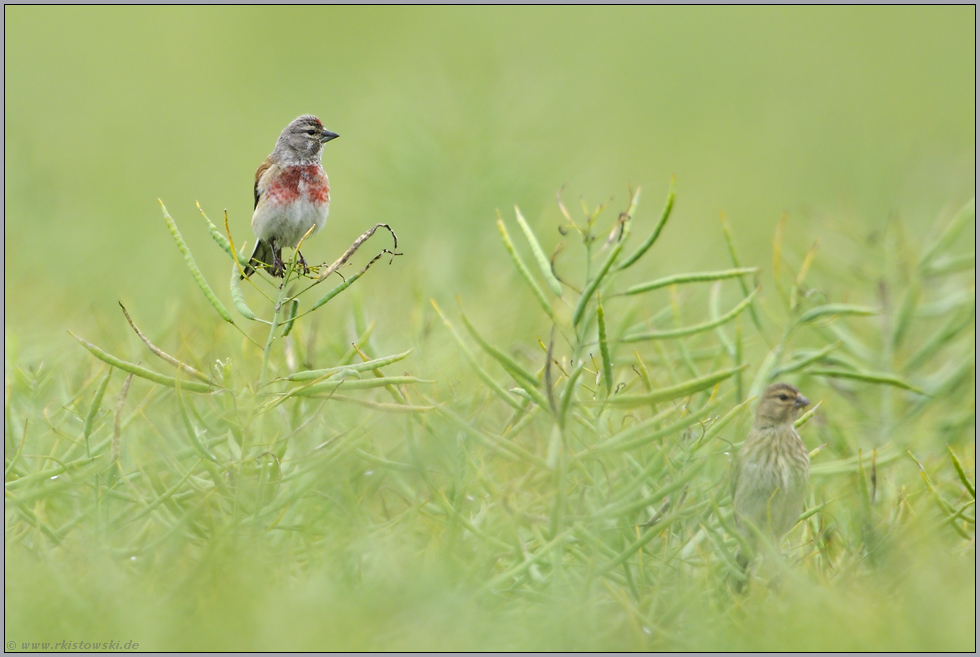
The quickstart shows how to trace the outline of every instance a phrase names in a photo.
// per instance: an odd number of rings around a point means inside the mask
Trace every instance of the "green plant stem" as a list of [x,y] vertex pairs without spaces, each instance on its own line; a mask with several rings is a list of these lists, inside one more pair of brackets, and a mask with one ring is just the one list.
[[280,288],[280,292],[276,304],[267,340],[264,348],[263,359],[260,377],[260,385],[264,385],[267,380],[267,376],[268,364],[272,347],[280,322],[281,314],[285,304],[287,285],[291,277],[295,263],[292,263]]

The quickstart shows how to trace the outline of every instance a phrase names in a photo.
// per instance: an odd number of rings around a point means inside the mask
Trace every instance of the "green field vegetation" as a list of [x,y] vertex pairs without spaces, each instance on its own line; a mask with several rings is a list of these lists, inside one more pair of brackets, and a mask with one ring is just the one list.
[[[972,200],[923,251],[903,243],[894,262],[867,263],[869,286],[849,293],[871,304],[837,303],[846,284],[814,269],[813,249],[796,266],[784,261],[778,233],[773,252],[777,308],[756,305],[755,267],[745,267],[726,224],[731,267],[630,284],[632,266],[654,251],[675,199],[671,190],[658,221],[639,222],[637,189],[628,208],[606,220],[601,207],[564,223],[572,245],[551,262],[519,211],[515,213],[525,244],[514,243],[515,222],[497,220],[504,244],[534,300],[542,331],[506,348],[489,342],[461,310],[432,306],[438,319],[411,347],[451,338],[468,367],[447,374],[424,359],[380,352],[372,320],[354,300],[355,342],[317,340],[313,316],[367,273],[376,256],[324,293],[311,294],[342,261],[304,278],[292,267],[283,285],[267,285],[257,314],[246,301],[230,236],[202,220],[229,258],[235,318],[204,280],[173,219],[163,210],[168,227],[214,313],[201,313],[196,323],[214,326],[211,351],[187,366],[141,335],[154,370],[116,357],[74,335],[102,364],[68,375],[59,368],[12,369],[7,388],[6,434],[16,447],[6,464],[8,588],[35,592],[7,608],[9,622],[47,638],[80,631],[150,633],[149,646],[226,648],[579,649],[968,648],[974,622],[972,576],[975,551],[974,450],[967,437],[975,419],[972,263],[945,252],[976,215]],[[727,467],[749,425],[751,401],[768,382],[788,377],[835,412],[809,412],[798,422],[813,449],[812,494],[787,550],[777,594],[754,576],[746,599],[730,593],[728,581],[742,576],[735,563]],[[711,286],[707,308],[686,300],[688,286]],[[789,618],[834,622],[834,633]],[[656,314],[645,297],[667,292]],[[393,265],[397,244],[377,254]],[[885,239],[903,239],[896,223]],[[34,580],[51,589],[37,597]],[[414,313],[432,316],[422,300]]]
[[[972,63],[950,65],[973,48],[962,27],[975,11],[706,12],[568,11],[554,27],[542,10],[244,10],[38,10],[6,9],[5,240],[5,642],[133,641],[150,650],[975,650],[975,228]],[[250,247],[248,179],[284,122],[342,92],[358,100],[324,121],[359,149],[324,154],[336,197],[327,228],[303,249],[314,270],[279,283],[262,274],[240,281],[240,257]],[[754,398],[774,380],[790,381],[815,403],[797,425],[812,460],[810,495],[798,525],[739,595],[730,489],[731,460],[751,425]],[[334,90],[255,100],[253,75],[286,61],[250,39],[310,16],[348,27],[326,46],[337,72]],[[62,161],[41,156],[57,142],[43,128],[72,97],[84,131]],[[719,56],[732,46],[745,91],[700,72],[698,47]],[[775,133],[752,122],[761,96],[788,117]],[[585,38],[592,31],[619,39],[596,61]],[[119,104],[110,112],[78,89],[83,81]],[[813,75],[794,88],[786,78],[825,69],[839,73],[832,85]],[[704,107],[720,90],[733,92],[730,113]],[[671,48],[680,48],[676,71],[657,65]],[[767,56],[791,44],[801,50],[779,64]],[[889,48],[913,31],[919,40],[895,54]],[[864,156],[841,158],[857,134]],[[249,148],[223,141],[227,128],[243,136]],[[678,129],[661,133],[649,112]],[[132,153],[155,153],[144,168]],[[304,77],[289,70],[286,88]]]

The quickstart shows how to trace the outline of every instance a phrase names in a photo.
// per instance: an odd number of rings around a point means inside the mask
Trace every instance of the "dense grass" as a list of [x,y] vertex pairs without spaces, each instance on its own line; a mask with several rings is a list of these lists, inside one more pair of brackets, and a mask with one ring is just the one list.
[[[858,227],[826,232],[820,246],[793,242],[777,226],[771,264],[739,260],[739,232],[723,222],[715,231],[731,258],[707,272],[674,271],[653,283],[634,265],[657,257],[661,234],[671,229],[672,188],[665,203],[647,189],[615,207],[561,209],[564,248],[551,255],[519,213],[501,216],[500,272],[479,297],[438,303],[423,292],[390,310],[363,298],[355,272],[378,281],[397,276],[403,260],[389,255],[363,269],[384,248],[395,250],[382,231],[365,243],[341,272],[322,283],[294,276],[280,290],[263,275],[251,278],[239,300],[224,280],[197,284],[216,296],[185,301],[172,325],[145,329],[148,342],[194,369],[169,364],[134,338],[60,354],[57,362],[7,362],[5,384],[5,640],[31,641],[134,639],[145,649],[518,649],[975,650],[975,254],[957,247],[975,221],[974,203],[939,221],[925,242],[912,241],[897,218],[872,240]],[[728,465],[751,423],[752,397],[772,379],[791,381],[821,406],[799,428],[814,462],[807,509],[768,572],[757,572],[744,596],[735,594]],[[235,288],[237,269],[219,226],[208,249],[195,250],[194,263],[223,262]],[[171,235],[209,232],[202,218],[176,214]],[[301,315],[333,285],[348,285],[315,312],[289,321],[294,296]],[[379,334],[377,320],[395,312],[403,330]],[[137,327],[145,308],[127,305]]]
[[[975,192],[975,7],[422,7],[22,7],[4,8],[5,641],[138,641],[140,648],[971,649],[975,646],[975,284],[975,223],[961,207]],[[235,303],[228,283],[236,268],[193,205],[199,200],[222,236],[225,207],[237,249],[251,239],[252,175],[286,122],[310,111],[341,135],[323,154],[332,189],[330,222],[302,251],[311,262],[331,261],[376,221],[391,224],[403,256],[384,255],[354,283],[282,336],[288,303],[268,352],[269,325],[244,319],[240,302],[268,321],[278,300],[313,281],[278,288],[257,275]],[[809,514],[781,546],[785,564],[758,572],[745,597],[732,594],[729,463],[752,418],[751,395],[775,372],[821,405],[799,430],[814,454]],[[238,328],[223,320],[191,274],[154,200],[161,196],[214,297]],[[394,241],[382,228],[339,270],[348,281]],[[671,174],[676,174],[676,203],[652,247],[631,267],[619,269],[657,229]],[[299,297],[301,314],[343,280],[334,275]],[[116,300],[154,347],[201,374],[164,362],[131,329]],[[627,184],[644,185],[629,222],[612,231],[633,198]],[[66,329],[122,362],[111,367],[68,334]],[[494,220],[497,210],[525,272],[516,267]],[[364,359],[390,357],[380,374],[357,367]],[[719,371],[715,384],[664,392]],[[582,242],[586,218],[611,197]],[[133,364],[157,374],[127,381]],[[569,220],[554,201],[560,185]],[[309,380],[301,372],[340,367]]]

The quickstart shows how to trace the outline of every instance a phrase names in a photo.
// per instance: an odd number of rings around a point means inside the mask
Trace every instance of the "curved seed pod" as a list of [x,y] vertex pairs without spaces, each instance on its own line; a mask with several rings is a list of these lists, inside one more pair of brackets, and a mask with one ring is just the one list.
[[497,224],[499,230],[505,247],[522,277],[531,288],[540,305],[549,317],[554,319],[553,310],[550,303],[537,283],[533,278],[529,270],[523,260],[517,252],[502,219],[498,217]]
[[848,315],[867,316],[879,314],[882,310],[869,307],[844,304],[829,304],[813,308],[801,315],[795,324],[800,325],[822,317],[838,315]]
[[[95,345],[90,343],[69,331],[70,335],[78,341],[95,356],[108,364],[156,383],[170,387],[176,387],[176,379],[119,359],[107,353]],[[202,393],[212,392],[212,387],[206,384],[192,381],[184,381],[181,385],[183,389],[193,392]]]
[[801,415],[798,419],[794,421],[794,427],[798,428],[804,425],[816,412],[822,404],[822,400],[814,404],[813,407]]
[[597,306],[597,317],[600,354],[602,359],[603,377],[607,391],[607,395],[612,393],[613,389],[613,375],[612,362],[608,344],[607,334],[604,311],[602,305],[600,296]]
[[528,241],[537,263],[541,272],[549,286],[556,296],[562,297],[562,289],[560,283],[555,276],[551,268],[550,262],[539,243],[534,233],[516,205],[514,206],[517,220]]
[[88,452],[88,441],[91,434],[95,419],[100,407],[106,389],[113,370],[111,365],[105,375],[100,382],[94,395],[85,419],[83,429],[83,436],[86,443],[86,447]]
[[297,396],[312,396],[324,393],[330,393],[338,389],[343,390],[368,389],[393,385],[398,385],[424,383],[434,383],[434,380],[425,380],[410,376],[395,376],[367,379],[345,379],[316,383],[303,388],[299,388],[290,394]]
[[652,331],[625,336],[620,340],[624,342],[633,342],[647,340],[654,340],[684,337],[713,329],[733,319],[749,306],[760,289],[756,288],[750,295],[745,298],[730,311],[716,319],[697,325],[675,329],[659,331]]
[[611,397],[604,402],[615,406],[628,408],[640,406],[655,402],[659,403],[687,396],[713,386],[729,378],[748,365],[746,364],[740,367],[721,370],[708,375],[687,381],[678,385],[660,389],[648,394],[620,395]]
[[168,227],[179,249],[184,257],[186,263],[199,287],[213,307],[227,323],[235,324],[229,312],[215,295],[203,276],[175,223],[162,202],[158,199]]
[[508,404],[516,410],[521,410],[522,404],[518,401],[514,399],[513,395],[504,389],[476,360],[472,352],[463,341],[461,337],[457,332],[455,328],[444,315],[434,299],[430,299],[431,304],[459,346],[468,362],[480,379],[486,383],[490,389]]
[[955,240],[958,233],[963,226],[974,223],[975,219],[975,199],[971,199],[967,203],[954,217],[945,228],[940,236],[926,251],[921,258],[919,265],[920,268],[926,268],[937,254],[949,247]]
[[888,385],[908,390],[926,396],[931,396],[925,392],[902,379],[889,373],[827,369],[811,369],[806,372],[814,376],[819,376],[833,378],[841,378]]
[[402,360],[408,356],[413,350],[410,349],[402,353],[371,360],[360,363],[317,370],[309,370],[290,374],[287,379],[293,381],[311,380],[348,370],[358,372],[368,371],[380,368]]
[[[721,220],[723,232],[725,237],[731,260],[736,269],[741,267],[734,242],[733,234],[723,214]],[[753,322],[759,332],[764,334],[758,315],[754,306],[749,308],[749,312]],[[743,278],[738,277],[738,281],[744,295],[748,297],[749,291],[749,287]]]
[[578,381],[586,363],[583,359],[579,364],[570,374],[566,385],[561,395],[558,408],[558,423],[560,427],[565,427],[567,413],[572,401]]
[[581,320],[585,312],[588,302],[603,280],[620,254],[624,246],[630,222],[628,218],[624,225],[623,234],[621,238],[614,247],[612,251],[594,278],[588,282],[574,310],[572,320],[573,326],[577,326]]
[[[619,270],[623,270],[631,266],[641,258],[652,246],[658,238],[666,223],[670,215],[674,201],[674,179],[672,175],[667,199],[660,218],[651,235],[642,243],[638,249],[619,265]],[[635,195],[629,211],[631,216],[638,200],[639,188]]]
[[285,337],[290,333],[294,325],[299,306],[299,299],[294,299],[290,302],[290,306],[288,318],[283,329],[282,336]]
[[[220,232],[214,224],[210,220],[204,212],[199,203],[196,203],[197,207],[201,215],[207,223],[209,233],[214,241],[234,260],[236,259],[234,249],[232,244],[228,238]],[[248,265],[249,259],[243,254],[239,254],[237,259],[243,268]],[[227,226],[227,210],[226,212],[226,224]]]
[[241,279],[241,275],[239,267],[233,263],[230,284],[230,294],[234,305],[240,314],[247,319],[252,320],[258,320],[257,316],[247,305],[244,299],[240,283]]
[[637,294],[672,285],[696,282],[707,282],[716,281],[739,277],[744,275],[753,274],[759,271],[758,266],[715,271],[678,274],[635,285],[626,289],[622,294],[627,296]]

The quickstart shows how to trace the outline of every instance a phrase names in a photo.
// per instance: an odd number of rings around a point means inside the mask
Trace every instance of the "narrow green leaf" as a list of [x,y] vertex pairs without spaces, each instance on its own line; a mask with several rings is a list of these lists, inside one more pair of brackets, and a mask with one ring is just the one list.
[[716,436],[733,420],[749,407],[754,398],[750,398],[736,405],[723,416],[717,420],[705,431],[703,436],[699,440],[695,448],[696,449],[702,444],[712,439]]
[[954,242],[959,231],[966,225],[974,223],[975,219],[975,198],[971,198],[961,210],[956,214],[943,231],[939,238],[929,247],[920,260],[919,267],[924,268],[928,266],[933,258],[939,253],[947,248]]
[[564,443],[563,428],[561,424],[555,423],[552,427],[551,435],[548,444],[545,461],[548,470],[553,471],[557,468],[559,459]]
[[758,272],[758,266],[748,268],[736,268],[726,270],[678,274],[635,285],[628,288],[621,294],[625,295],[633,295],[673,285],[700,282],[707,282],[731,279]]
[[377,324],[373,319],[364,329],[363,333],[360,334],[357,340],[337,362],[339,367],[343,367],[347,370],[346,366],[358,355],[358,351],[362,351],[365,347],[370,339]]
[[549,286],[556,296],[562,297],[562,289],[560,283],[555,276],[552,270],[550,261],[549,261],[535,235],[516,205],[514,207],[517,220],[530,246],[540,270]]
[[882,310],[874,308],[843,304],[829,304],[813,308],[803,314],[794,324],[801,325],[815,320],[822,317],[831,316],[853,315],[862,316],[867,316],[879,314]]
[[975,268],[975,253],[968,253],[955,256],[950,256],[942,259],[926,267],[922,273],[926,276],[933,277],[951,274]]
[[181,371],[178,369],[178,375],[175,381],[175,395],[182,423],[189,440],[197,453],[204,458],[217,463],[217,460],[206,448],[201,442],[194,429],[190,420],[182,393],[182,388],[186,386],[188,382],[180,381],[180,375]]
[[971,496],[975,499],[975,484],[971,482],[961,463],[949,445],[947,445],[947,449],[953,462],[955,468],[961,481],[967,489]]
[[341,283],[333,288],[316,301],[305,314],[307,314],[319,308],[331,300],[349,287],[361,277],[368,270],[365,268],[349,276]]
[[[633,265],[653,246],[667,222],[671,213],[675,198],[674,191],[674,178],[671,177],[667,198],[659,220],[650,236],[638,247],[636,251],[626,258],[618,267],[619,270],[624,270]],[[628,214],[632,217],[636,201],[638,202],[639,188],[635,195]]]
[[628,483],[621,487],[609,498],[606,508],[612,507],[640,490],[641,486],[649,484],[652,481],[656,481],[665,479],[666,455],[667,450],[657,450],[651,457],[648,463],[639,474],[631,479]]
[[692,326],[660,331],[652,331],[624,336],[620,341],[625,343],[649,340],[657,340],[678,338],[696,334],[713,329],[730,321],[736,317],[751,304],[759,290],[757,287],[752,293],[740,302],[730,311],[724,315],[704,323]]
[[624,451],[636,449],[659,439],[676,434],[685,429],[699,422],[721,405],[721,399],[716,399],[705,406],[690,413],[682,419],[668,426],[658,429],[656,428],[664,418],[661,414],[631,427],[614,435],[609,439],[599,444],[593,450],[597,452]]
[[[176,387],[176,378],[160,374],[142,367],[119,359],[105,352],[93,344],[68,331],[70,335],[74,338],[99,359],[113,366],[159,384],[171,387]],[[198,393],[207,393],[212,391],[212,387],[202,383],[187,381],[182,383],[182,387],[187,390]]]
[[543,469],[547,469],[545,460],[533,454],[522,447],[506,439],[499,437],[490,437],[480,430],[474,427],[464,419],[451,411],[444,405],[438,405],[435,410],[439,415],[448,420],[465,434],[471,437],[492,451],[498,453],[511,460],[518,462],[529,462]]
[[139,328],[135,323],[123,304],[119,301],[119,305],[128,323],[140,339],[152,353],[176,368],[181,369],[202,381],[206,383],[210,383],[210,378],[187,364],[182,362],[171,356],[155,345],[148,338]]
[[691,380],[681,384],[657,390],[651,393],[644,394],[624,395],[613,396],[602,402],[618,407],[632,408],[653,403],[660,403],[687,396],[711,387],[729,378],[749,364],[740,367],[721,370],[699,378]]
[[[852,474],[859,471],[858,456],[853,456],[848,458],[816,464],[811,464],[810,469],[810,476],[814,477]],[[903,453],[889,446],[885,446],[878,451],[876,459],[876,463],[878,467],[899,459]]]
[[[858,469],[857,473],[858,491],[858,507],[860,512],[858,516],[864,525],[864,534],[870,534],[873,530],[871,523],[871,491],[868,487],[868,476],[865,472],[862,450],[858,449]],[[872,451],[872,464],[877,454]]]
[[[725,237],[732,263],[735,268],[742,268],[737,253],[732,233],[726,219],[723,215],[721,219],[723,232]],[[764,335],[760,321],[754,306],[749,308],[750,316],[759,333]],[[744,295],[748,296],[750,292],[748,285],[742,277],[738,277],[738,281]]]
[[550,302],[546,297],[541,289],[533,278],[529,270],[516,250],[503,221],[498,215],[497,223],[505,248],[511,256],[514,263],[522,277],[529,286],[537,299],[542,308],[550,318],[554,319],[553,310]]
[[435,381],[419,379],[411,376],[394,376],[366,379],[344,379],[336,381],[325,381],[294,390],[290,394],[296,396],[313,396],[323,393],[330,393],[336,390],[351,390],[368,389],[395,385],[425,383],[431,383]]
[[959,313],[951,318],[907,360],[901,369],[905,372],[914,371],[927,362],[938,351],[955,337],[963,330],[971,325],[974,320],[976,306],[974,297],[967,312]]
[[286,378],[291,381],[300,381],[311,380],[338,373],[342,371],[349,370],[360,372],[369,371],[383,367],[405,359],[413,350],[410,349],[402,353],[375,359],[359,363],[328,368],[316,370],[310,370],[298,372],[291,374]]
[[723,540],[714,529],[713,529],[706,523],[702,523],[701,527],[705,530],[710,542],[721,559],[724,566],[730,576],[741,581],[745,581],[747,577],[743,570],[732,555],[724,545]]
[[[773,350],[768,352],[764,358],[749,389],[748,396],[757,398],[762,392],[769,382],[769,374],[774,368],[778,356],[784,345],[780,344]],[[785,342],[786,335],[784,334],[783,341]]]
[[913,277],[900,305],[893,322],[893,328],[891,338],[892,350],[897,349],[900,345],[911,324],[920,297],[921,285],[918,277]]
[[[234,305],[237,311],[245,318],[251,320],[258,320],[257,316],[246,304],[241,287],[241,271],[237,264],[233,264],[230,283],[230,294]],[[243,250],[245,246],[243,243]]]
[[[654,538],[662,533],[667,527],[678,519],[677,512],[663,518],[651,526],[635,541],[622,551],[614,558],[597,569],[597,574],[603,574],[627,561],[632,556],[635,554]],[[698,468],[695,465],[693,469]]]
[[[226,236],[217,229],[204,212],[199,203],[197,203],[197,207],[201,215],[207,223],[209,233],[214,241],[231,257],[235,261],[236,256],[231,243]],[[238,261],[243,268],[248,266],[249,258],[242,253],[237,256]],[[227,210],[226,212],[226,220],[227,218]],[[244,243],[242,248],[244,249]]]
[[295,322],[299,307],[299,299],[292,299],[289,303],[290,307],[288,313],[287,319],[282,332],[282,337],[288,336],[292,329]]
[[423,413],[435,410],[435,406],[430,405],[426,406],[416,406],[407,404],[374,402],[372,401],[338,394],[334,394],[327,398],[332,401],[337,401],[351,403],[382,412],[397,413]]
[[551,553],[575,528],[573,527],[565,530],[539,549],[534,555],[528,556],[520,563],[512,567],[488,581],[484,586],[485,589],[492,589],[497,588],[507,582],[521,575],[533,565],[539,562]]
[[156,499],[130,518],[129,521],[133,522],[146,516],[162,504],[171,500],[174,495],[184,484],[190,477],[197,464],[196,462],[180,480]]
[[121,439],[123,416],[123,410],[126,397],[134,375],[129,373],[122,386],[120,393],[117,399],[111,442],[110,459],[111,463],[118,463],[121,452]]
[[971,541],[972,537],[956,522],[958,514],[956,510],[949,502],[945,500],[941,494],[936,488],[920,462],[914,456],[910,450],[906,452],[919,468],[920,474],[927,487],[932,494],[941,511],[944,512],[946,521],[954,528],[961,537]]
[[212,306],[226,322],[235,324],[229,312],[216,296],[204,278],[174,221],[167,211],[162,201],[158,200],[162,209],[166,223],[193,276],[199,287]]
[[831,345],[795,360],[782,367],[774,368],[769,375],[769,379],[773,380],[782,375],[798,371],[813,363],[818,361],[824,358],[843,344],[840,340]]
[[816,412],[822,404],[822,400],[813,405],[813,407],[801,415],[798,419],[794,421],[794,427],[798,428],[804,425]]
[[100,408],[103,397],[113,370],[111,365],[108,370],[100,382],[96,390],[86,415],[83,427],[83,435],[86,445],[86,452],[90,457],[89,440],[97,414]]
[[754,555],[754,550],[752,545],[743,533],[730,525],[726,520],[718,505],[717,501],[713,495],[709,500],[711,506],[715,512],[715,516],[719,523],[727,534],[735,539],[738,544],[743,555]]
[[[743,338],[741,325],[741,321],[737,321],[735,329],[735,352],[733,360],[735,368],[743,365]],[[744,398],[743,393],[743,372],[739,371],[735,376],[736,398],[740,403]]]
[[[709,294],[709,315],[712,321],[717,320],[721,315],[719,308],[719,302],[721,287],[720,281],[716,281],[711,287]],[[736,348],[722,327],[715,327],[715,333],[725,352],[734,360],[736,353]]]
[[631,221],[628,217],[623,224],[622,234],[598,272],[594,278],[588,281],[574,310],[572,320],[573,326],[577,326],[584,314],[589,301],[600,285],[611,268],[618,258],[628,238]]
[[540,385],[539,381],[528,371],[510,356],[495,347],[485,340],[476,330],[461,310],[460,315],[467,330],[476,342],[491,356],[521,385],[527,384],[535,389]]
[[825,369],[810,369],[807,373],[814,376],[849,379],[892,386],[912,391],[925,396],[929,396],[927,393],[898,377],[887,373],[843,370]]
[[94,457],[84,457],[68,463],[65,463],[16,479],[5,481],[5,490],[15,490],[26,487],[31,487],[36,484],[42,483],[71,469],[78,469],[95,461],[101,457],[101,454]]
[[604,385],[607,391],[607,395],[612,393],[613,389],[613,365],[608,344],[607,333],[604,312],[600,297],[597,303],[597,314],[598,332],[600,351],[602,361]]
[[561,395],[558,407],[558,423],[560,427],[565,427],[567,413],[573,399],[578,381],[583,371],[586,362],[582,360],[571,373]]

